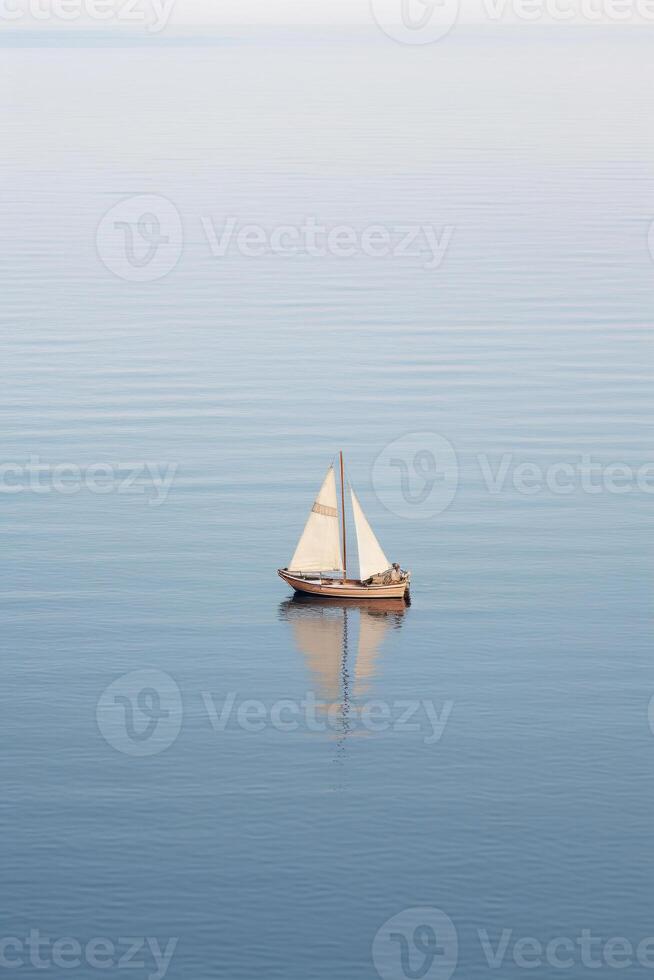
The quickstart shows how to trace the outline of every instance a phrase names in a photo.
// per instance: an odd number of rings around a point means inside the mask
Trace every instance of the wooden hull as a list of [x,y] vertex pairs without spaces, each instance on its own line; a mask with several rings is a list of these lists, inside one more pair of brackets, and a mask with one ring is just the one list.
[[296,577],[284,570],[278,568],[278,575],[298,593],[319,597],[358,600],[401,598],[408,594],[409,584],[408,580],[386,585],[364,585],[361,581],[353,579],[342,580],[320,579],[313,580]]
[[301,615],[305,608],[310,611],[314,608],[334,607],[342,610],[355,608],[373,615],[379,615],[394,614],[402,617],[411,604],[410,593],[406,591],[405,596],[399,598],[373,599],[367,598],[345,599],[329,596],[313,596],[296,590],[291,597],[284,600],[280,603],[280,610],[283,616],[287,618]]

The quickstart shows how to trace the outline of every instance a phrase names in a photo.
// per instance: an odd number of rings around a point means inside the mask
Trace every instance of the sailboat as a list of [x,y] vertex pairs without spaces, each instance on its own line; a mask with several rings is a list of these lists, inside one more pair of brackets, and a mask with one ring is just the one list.
[[342,539],[342,552],[339,531],[339,512],[334,465],[330,465],[289,565],[277,570],[280,577],[298,593],[343,599],[385,599],[407,597],[411,573],[401,569],[398,563],[391,564],[385,555],[363,511],[354,490],[350,487],[359,561],[359,578],[348,578],[345,510],[344,455],[340,452],[340,520]]

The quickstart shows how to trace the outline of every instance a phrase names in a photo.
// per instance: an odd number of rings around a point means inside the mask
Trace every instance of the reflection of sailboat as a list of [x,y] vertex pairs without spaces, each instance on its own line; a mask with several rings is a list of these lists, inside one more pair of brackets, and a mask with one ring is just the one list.
[[[370,683],[376,672],[376,660],[381,645],[389,630],[400,625],[407,608],[403,599],[376,600],[369,603],[345,603],[334,599],[318,600],[297,596],[280,604],[280,615],[291,623],[296,645],[305,658],[321,697],[330,704],[342,703],[346,707],[352,693],[356,696],[366,693]],[[355,634],[356,609],[360,613],[356,658],[353,664],[347,663]]]
[[[350,492],[357,542],[360,579],[347,577],[347,550],[345,520],[345,497],[343,457],[340,453],[342,554],[339,533],[339,513],[334,467],[330,466],[311,511],[288,568],[278,569],[279,576],[299,593],[343,599],[369,599],[400,598],[409,592],[410,573],[402,570],[397,563],[391,564],[382,549],[352,488]],[[339,573],[336,578],[328,573]]]

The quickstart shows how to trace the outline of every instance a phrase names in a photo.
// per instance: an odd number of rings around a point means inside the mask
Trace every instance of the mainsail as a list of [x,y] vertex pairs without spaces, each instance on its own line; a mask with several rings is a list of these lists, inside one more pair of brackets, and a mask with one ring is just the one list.
[[360,572],[360,579],[364,581],[373,575],[384,571],[390,567],[390,563],[383,552],[375,535],[371,528],[355,494],[352,488],[350,489],[357,540]]
[[305,572],[340,571],[343,567],[340,544],[336,484],[334,468],[330,466],[311,511],[290,563],[288,571]]

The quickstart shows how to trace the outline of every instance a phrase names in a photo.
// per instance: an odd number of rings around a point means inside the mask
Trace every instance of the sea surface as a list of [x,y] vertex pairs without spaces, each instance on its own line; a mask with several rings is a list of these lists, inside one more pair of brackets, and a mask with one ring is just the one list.
[[[355,31],[248,29],[135,38],[105,31],[3,34],[1,67],[2,277],[0,598],[2,622],[2,937],[18,978],[44,975],[27,937],[36,930],[50,974],[186,980],[338,980],[612,976],[630,954],[605,944],[621,936],[633,946],[627,977],[651,976],[643,941],[652,936],[654,772],[652,629],[652,328],[654,269],[647,238],[654,211],[653,66],[649,28],[460,27],[433,45],[397,44],[372,23]],[[351,481],[388,556],[412,571],[410,607],[348,608],[294,602],[275,570],[288,562],[326,468],[342,448]],[[301,239],[307,223],[345,231],[324,248]],[[583,930],[593,934],[592,967],[583,948]],[[432,230],[442,252],[430,253],[424,227]],[[221,253],[221,235],[231,220],[235,233]],[[350,570],[357,568],[348,513]],[[157,969],[156,949],[172,953]]]

